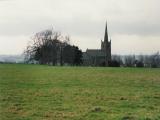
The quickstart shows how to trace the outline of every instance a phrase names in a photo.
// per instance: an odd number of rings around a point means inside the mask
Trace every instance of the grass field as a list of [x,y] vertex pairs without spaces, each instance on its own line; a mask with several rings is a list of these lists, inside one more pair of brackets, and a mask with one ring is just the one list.
[[109,68],[75,67],[57,67],[37,65],[0,64],[0,119],[3,120],[160,120],[160,69],[156,69],[142,68],[139,69],[135,68]]

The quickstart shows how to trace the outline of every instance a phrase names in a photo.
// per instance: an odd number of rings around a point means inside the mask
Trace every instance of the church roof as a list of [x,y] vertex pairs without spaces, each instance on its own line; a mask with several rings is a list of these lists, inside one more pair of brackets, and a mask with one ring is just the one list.
[[87,51],[83,53],[83,58],[94,57],[104,57],[105,56],[105,52],[99,49],[87,49]]
[[105,56],[105,52],[99,49],[89,49],[85,52],[88,54],[92,56]]

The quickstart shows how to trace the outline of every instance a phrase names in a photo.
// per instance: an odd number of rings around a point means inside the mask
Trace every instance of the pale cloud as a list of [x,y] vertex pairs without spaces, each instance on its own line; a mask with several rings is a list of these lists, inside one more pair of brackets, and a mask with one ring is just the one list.
[[24,48],[25,50],[27,43],[28,45],[29,38],[27,36],[23,36],[21,35],[19,36],[0,36],[0,54],[5,55],[5,54],[8,55],[21,54],[24,52]]
[[[72,39],[72,42],[79,46],[83,51],[87,48],[100,48],[100,40],[103,39],[104,33],[105,23],[107,19],[108,23],[108,32],[112,39],[112,49],[113,53],[117,53],[121,54],[126,53],[134,53],[128,46],[135,48],[136,47],[135,53],[149,53],[155,52],[159,50],[160,42],[160,22],[159,7],[160,1],[158,0],[107,0],[44,0],[3,0],[3,2],[0,1],[0,54],[11,54],[23,52],[21,46],[26,46],[26,42],[20,42],[23,35],[27,42],[32,35],[36,32],[53,27],[56,30],[60,31],[64,34],[70,35]],[[11,50],[7,47],[1,47],[8,43],[4,41],[12,41],[15,45],[14,50]],[[122,44],[123,42],[123,46],[116,46]]]
[[141,54],[152,54],[156,52],[156,51],[160,51],[160,46],[159,42],[160,38],[159,40],[160,37],[149,36],[143,37],[145,36],[129,35],[117,35],[113,36],[112,48],[113,46],[112,52],[116,54],[129,54],[127,53],[134,54],[136,53]]

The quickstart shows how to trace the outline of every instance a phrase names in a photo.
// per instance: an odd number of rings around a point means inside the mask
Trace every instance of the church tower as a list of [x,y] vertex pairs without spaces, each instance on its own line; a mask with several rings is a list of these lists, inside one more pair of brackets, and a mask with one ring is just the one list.
[[108,34],[107,23],[106,21],[106,26],[105,30],[104,41],[101,41],[101,50],[104,51],[105,55],[105,63],[107,67],[109,63],[110,60],[111,62],[111,39],[109,42],[108,38]]

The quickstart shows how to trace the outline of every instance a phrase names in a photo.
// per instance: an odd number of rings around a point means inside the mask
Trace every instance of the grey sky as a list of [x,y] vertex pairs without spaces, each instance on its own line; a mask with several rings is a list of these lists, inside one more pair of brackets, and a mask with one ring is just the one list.
[[100,43],[101,39],[103,39],[106,20],[108,21],[108,29],[109,35],[112,39],[112,53],[115,54],[150,54],[160,50],[160,17],[159,10],[160,0],[0,0],[0,54],[18,54],[22,53],[31,37],[35,33],[52,27],[57,31],[61,31],[62,34],[66,35],[70,35],[72,43],[78,45],[84,52],[86,48],[100,48]]

